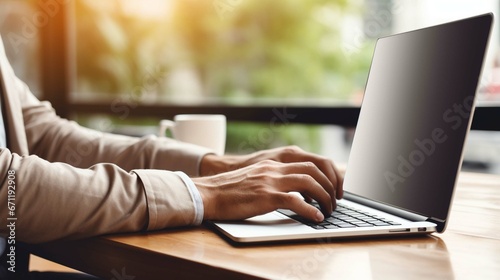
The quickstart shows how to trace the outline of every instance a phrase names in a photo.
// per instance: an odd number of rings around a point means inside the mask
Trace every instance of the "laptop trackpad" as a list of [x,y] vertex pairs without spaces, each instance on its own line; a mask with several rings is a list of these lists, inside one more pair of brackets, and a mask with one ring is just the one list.
[[293,232],[302,233],[309,233],[314,232],[314,229],[284,215],[275,211],[262,215],[253,217],[242,221],[226,222],[214,222],[214,225],[230,236],[237,239],[242,238],[255,238],[267,236],[277,236],[289,234]]
[[240,224],[257,225],[267,226],[270,225],[277,226],[275,225],[280,225],[299,224],[298,222],[277,212],[274,211],[263,215],[256,216],[242,221],[237,222]]

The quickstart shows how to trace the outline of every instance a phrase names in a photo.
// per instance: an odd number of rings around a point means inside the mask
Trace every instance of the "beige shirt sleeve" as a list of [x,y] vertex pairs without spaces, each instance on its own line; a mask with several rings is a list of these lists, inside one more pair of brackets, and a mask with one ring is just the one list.
[[[0,64],[1,80],[4,91],[5,111],[9,149],[0,149],[0,220],[6,221],[8,213],[5,203],[9,195],[8,174],[15,173],[15,196],[16,240],[31,243],[43,242],[66,238],[80,238],[110,233],[158,229],[192,224],[194,217],[194,206],[188,190],[179,176],[172,171],[182,171],[191,176],[197,176],[201,158],[210,151],[200,147],[153,136],[137,138],[102,133],[82,127],[73,122],[59,118],[48,103],[38,101],[25,84],[16,77],[6,59],[0,43]],[[0,235],[6,236],[7,227],[0,227]]]

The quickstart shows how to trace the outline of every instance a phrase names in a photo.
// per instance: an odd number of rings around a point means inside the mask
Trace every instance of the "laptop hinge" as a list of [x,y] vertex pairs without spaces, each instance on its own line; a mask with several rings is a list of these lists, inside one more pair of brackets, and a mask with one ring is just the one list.
[[437,226],[436,228],[437,232],[444,232],[446,225],[447,224],[445,220],[439,219],[432,217],[428,218],[427,221],[428,221],[436,224]]
[[412,221],[431,221],[428,217],[411,212],[398,208],[391,206],[378,202],[361,197],[348,192],[344,192],[344,198],[370,207],[381,211],[386,212],[399,217]]

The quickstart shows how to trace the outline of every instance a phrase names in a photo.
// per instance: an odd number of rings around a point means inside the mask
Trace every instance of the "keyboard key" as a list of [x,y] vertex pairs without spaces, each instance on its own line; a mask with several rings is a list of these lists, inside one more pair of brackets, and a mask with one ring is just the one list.
[[326,228],[320,225],[313,224],[309,226],[313,227],[311,228],[318,229],[324,229]]
[[335,224],[340,228],[352,228],[356,227],[355,225],[347,223],[343,223],[341,224]]
[[338,229],[339,227],[335,225],[331,224],[324,227],[327,229]]
[[377,222],[372,222],[373,225],[378,226],[387,226],[391,224],[388,223],[380,221],[375,221]]
[[373,227],[374,225],[367,223],[360,223],[355,225],[358,227]]

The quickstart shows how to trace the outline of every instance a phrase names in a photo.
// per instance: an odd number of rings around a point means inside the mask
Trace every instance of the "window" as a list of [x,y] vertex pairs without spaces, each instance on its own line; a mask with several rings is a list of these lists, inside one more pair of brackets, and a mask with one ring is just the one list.
[[132,95],[142,103],[195,104],[296,104],[319,104],[358,103],[364,85],[373,45],[373,40],[353,46],[345,46],[341,43],[350,31],[344,26],[362,26],[363,1],[311,1],[219,0],[201,1],[197,0],[143,1],[138,0],[120,1],[74,1],[74,23],[76,46],[76,78],[72,99],[76,101],[87,100],[100,100],[111,101],[118,96]]
[[[34,25],[35,35],[19,53],[8,49],[9,56],[21,78],[28,82],[35,92],[50,100],[61,115],[74,119],[84,125],[101,130],[138,135],[156,132],[156,125],[161,118],[169,118],[178,113],[225,113],[229,119],[227,152],[243,153],[280,145],[297,144],[308,150],[326,155],[339,162],[346,162],[376,38],[487,12],[500,11],[498,0],[475,1],[458,0],[356,0],[352,1],[296,0],[269,1],[259,0],[131,0],[124,1],[64,0],[29,1],[0,0],[0,26],[5,45],[7,32],[20,32]],[[472,131],[465,155],[465,169],[500,173],[500,123],[493,121],[500,118],[500,63],[498,21],[497,15],[479,92],[479,107],[476,111],[473,128],[491,131]],[[280,126],[270,127],[270,119],[281,117]]]
[[[268,106],[271,117],[261,124],[251,123],[251,118],[241,122],[231,122],[228,131],[227,151],[240,153],[287,144],[296,144],[315,152],[323,152],[322,134],[326,127],[291,124],[292,120],[283,121],[278,131],[267,124],[274,114],[287,114],[284,106],[307,105],[359,105],[373,49],[374,40],[364,40],[353,45],[339,43],[350,33],[353,26],[363,31],[363,1],[266,1],[262,0],[244,1],[223,0],[207,1],[182,0],[162,1],[82,1],[73,3],[73,22],[76,77],[71,98],[72,102],[111,103],[110,111],[115,111],[114,122],[130,123],[128,111],[139,104],[248,106],[262,105]],[[83,118],[79,121],[99,129],[118,128],[110,125],[107,117]],[[153,119],[148,123],[153,127],[158,121]],[[339,134],[344,134],[340,128],[332,128]],[[390,20],[383,24],[389,30]]]

